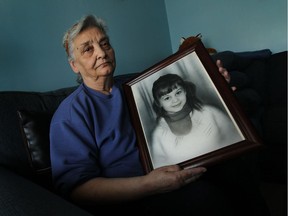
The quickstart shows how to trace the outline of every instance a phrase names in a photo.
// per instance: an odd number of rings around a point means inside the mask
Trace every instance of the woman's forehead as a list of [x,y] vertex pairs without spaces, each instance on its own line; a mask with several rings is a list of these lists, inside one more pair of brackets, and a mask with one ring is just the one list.
[[98,43],[102,40],[108,38],[105,33],[98,28],[96,27],[92,27],[85,30],[84,30],[77,35],[74,40],[74,44],[78,46],[93,42],[98,42]]

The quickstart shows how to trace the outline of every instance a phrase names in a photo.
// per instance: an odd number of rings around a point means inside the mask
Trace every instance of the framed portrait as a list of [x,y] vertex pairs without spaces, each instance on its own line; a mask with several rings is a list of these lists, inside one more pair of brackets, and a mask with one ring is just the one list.
[[177,52],[145,70],[123,84],[124,93],[125,93],[132,120],[136,133],[142,161],[146,172],[165,165],[178,164],[184,168],[200,166],[208,166],[226,159],[234,157],[247,151],[257,148],[261,146],[261,141],[252,124],[238,103],[232,91],[222,75],[219,73],[218,68],[200,40],[188,48]]

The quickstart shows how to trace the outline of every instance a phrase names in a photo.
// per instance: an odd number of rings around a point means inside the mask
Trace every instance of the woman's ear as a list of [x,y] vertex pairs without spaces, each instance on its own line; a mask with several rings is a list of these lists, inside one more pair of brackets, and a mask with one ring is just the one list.
[[75,62],[75,61],[72,60],[69,62],[70,66],[74,72],[78,74],[79,72],[79,70]]

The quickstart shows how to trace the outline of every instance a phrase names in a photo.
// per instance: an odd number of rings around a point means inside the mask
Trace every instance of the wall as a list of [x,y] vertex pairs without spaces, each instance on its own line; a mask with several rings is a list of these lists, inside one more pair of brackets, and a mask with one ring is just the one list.
[[69,67],[61,42],[64,31],[84,14],[93,13],[105,19],[109,27],[109,34],[117,55],[117,69],[115,74],[131,73],[141,71],[169,55],[178,49],[180,38],[202,33],[204,45],[216,48],[219,51],[229,50],[240,51],[245,51],[269,48],[274,52],[287,50],[287,0],[203,0],[199,1],[193,0],[104,0],[12,0],[0,0],[0,86],[0,90],[29,90],[42,91],[75,85],[75,75]]
[[179,43],[181,37],[187,37],[201,33],[203,41],[206,47],[212,47],[219,51],[229,50],[238,51],[250,51],[269,48],[273,53],[281,51],[287,50],[287,0],[203,0],[199,1],[193,0],[165,0],[166,8],[168,19],[172,48],[174,52],[178,49]]
[[116,50],[117,64],[117,69],[115,74],[139,72],[143,70],[165,57],[171,54],[171,47],[164,1],[162,0],[104,0],[51,0],[47,1],[43,0],[0,0],[0,67],[0,90],[27,90],[42,91],[75,85],[75,75],[68,64],[64,50],[61,43],[63,34],[73,23],[85,14],[92,13],[104,19],[108,25],[112,44]]

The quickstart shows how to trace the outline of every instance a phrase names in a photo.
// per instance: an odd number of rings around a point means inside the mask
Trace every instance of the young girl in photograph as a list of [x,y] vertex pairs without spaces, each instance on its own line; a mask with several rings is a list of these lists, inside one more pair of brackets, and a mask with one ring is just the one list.
[[153,104],[153,108],[157,116],[157,125],[152,133],[151,154],[154,168],[166,165],[176,164],[237,142],[243,140],[236,128],[231,119],[219,109],[210,105],[203,104],[196,96],[196,86],[191,82],[185,81],[179,76],[175,74],[166,74],[157,79],[153,84],[152,91],[154,100]]

